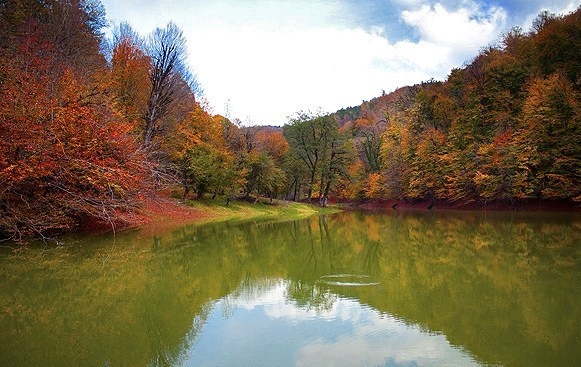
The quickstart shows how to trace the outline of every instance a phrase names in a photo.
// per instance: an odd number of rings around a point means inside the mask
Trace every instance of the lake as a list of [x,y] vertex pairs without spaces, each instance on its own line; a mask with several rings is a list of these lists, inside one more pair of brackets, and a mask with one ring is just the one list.
[[0,248],[0,366],[453,366],[581,366],[581,217],[577,214],[546,214],[424,211],[390,212],[382,213],[351,212],[286,221],[257,221],[195,224],[167,230],[149,228],[113,235],[69,237],[59,245],[40,244],[27,247]]

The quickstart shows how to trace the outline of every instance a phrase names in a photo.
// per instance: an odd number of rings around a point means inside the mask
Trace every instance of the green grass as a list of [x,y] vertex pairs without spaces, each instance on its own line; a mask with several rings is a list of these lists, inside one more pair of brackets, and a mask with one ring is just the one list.
[[322,208],[311,204],[292,202],[288,201],[276,200],[271,204],[266,200],[262,200],[256,203],[252,203],[238,200],[231,201],[227,207],[224,198],[218,198],[216,199],[201,199],[190,201],[185,201],[187,205],[208,215],[208,218],[201,219],[203,222],[214,221],[236,220],[236,221],[269,219],[282,221],[303,218],[317,214],[329,214],[342,211],[335,207]]

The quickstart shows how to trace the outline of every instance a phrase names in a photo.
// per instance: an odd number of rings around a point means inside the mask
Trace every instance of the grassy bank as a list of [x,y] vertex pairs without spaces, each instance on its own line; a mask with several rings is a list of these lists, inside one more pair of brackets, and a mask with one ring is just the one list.
[[260,201],[256,203],[252,203],[243,201],[233,201],[226,205],[225,200],[221,200],[201,199],[203,200],[187,201],[185,204],[196,211],[202,213],[203,217],[199,219],[203,221],[243,220],[259,220],[264,219],[285,220],[302,218],[317,214],[327,214],[339,212],[340,210],[334,207],[323,208],[310,204],[276,200],[272,204],[267,201]]
[[255,203],[233,199],[227,206],[225,198],[208,199],[210,198],[183,201],[171,196],[159,195],[152,197],[145,198],[141,213],[127,228],[140,228],[148,230],[160,230],[185,224],[195,223],[200,224],[213,222],[230,221],[268,220],[283,221],[304,218],[317,214],[329,214],[341,211],[336,207],[323,208],[313,205],[280,200],[276,200],[271,203],[265,199]]

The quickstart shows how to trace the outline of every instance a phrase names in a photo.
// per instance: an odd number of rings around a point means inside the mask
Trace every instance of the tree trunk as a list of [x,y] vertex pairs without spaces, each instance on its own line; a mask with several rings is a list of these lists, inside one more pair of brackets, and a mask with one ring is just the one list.
[[147,116],[144,118],[145,122],[145,131],[144,138],[142,146],[143,149],[147,149],[150,145],[154,134],[155,129],[154,128],[154,121],[152,116]]
[[311,202],[312,194],[315,181],[316,172],[313,170],[311,174],[310,184],[309,185],[308,192],[308,196],[307,198],[310,205]]
[[321,174],[320,184],[319,191],[319,205],[323,204],[322,203],[323,190],[324,182],[324,174]]
[[300,191],[300,185],[297,183],[295,183],[294,193],[293,197],[293,201],[297,202],[297,196]]
[[323,193],[322,199],[320,202],[320,206],[325,207],[327,206],[329,192],[330,190],[330,186],[331,182],[332,181],[328,180],[325,186],[324,195]]

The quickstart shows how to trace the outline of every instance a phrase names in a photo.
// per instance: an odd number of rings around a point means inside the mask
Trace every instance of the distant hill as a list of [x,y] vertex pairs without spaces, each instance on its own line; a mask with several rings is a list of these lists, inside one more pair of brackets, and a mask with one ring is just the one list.
[[405,86],[397,89],[393,92],[376,97],[368,101],[364,101],[361,105],[340,109],[332,114],[341,127],[350,122],[353,122],[359,119],[365,119],[372,123],[376,123],[386,119],[387,115],[394,115],[410,108],[414,103],[417,93],[435,82],[430,81],[424,83],[411,86]]

